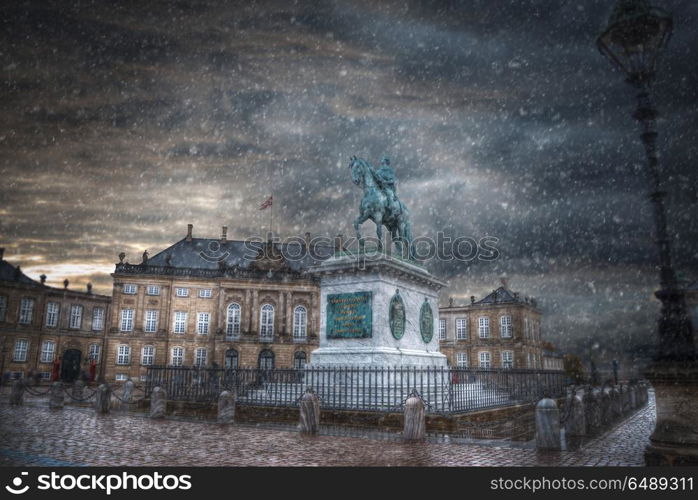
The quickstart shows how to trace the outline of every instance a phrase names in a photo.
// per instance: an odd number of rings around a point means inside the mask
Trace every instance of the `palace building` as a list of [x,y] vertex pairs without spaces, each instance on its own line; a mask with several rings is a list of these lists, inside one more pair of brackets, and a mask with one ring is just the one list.
[[446,355],[451,366],[478,368],[524,368],[539,369],[544,368],[540,332],[541,314],[534,299],[524,298],[502,286],[477,302],[473,296],[470,303],[466,305],[455,305],[451,299],[448,306],[439,308],[439,320],[438,331],[441,352]]
[[318,346],[319,306],[319,286],[316,278],[304,273],[305,269],[328,257],[335,249],[330,246],[313,245],[313,252],[322,252],[319,256],[307,250],[310,246],[300,242],[289,244],[228,240],[225,226],[219,239],[194,238],[190,223],[186,237],[151,258],[146,254],[140,264],[118,263],[113,274],[112,306],[106,340],[108,361],[106,368],[106,380],[144,379],[149,365],[281,368],[300,368],[309,361],[310,352]]
[[70,382],[89,370],[89,362],[95,360],[96,376],[104,372],[105,331],[110,310],[111,297],[92,293],[89,283],[85,292],[69,289],[69,282],[65,280],[63,289],[45,285],[46,277],[42,275],[40,283],[23,274],[19,266],[14,266],[4,260],[4,249],[0,249],[0,324],[1,344],[0,373],[21,376],[33,373],[50,380],[55,361],[60,360],[58,376]]

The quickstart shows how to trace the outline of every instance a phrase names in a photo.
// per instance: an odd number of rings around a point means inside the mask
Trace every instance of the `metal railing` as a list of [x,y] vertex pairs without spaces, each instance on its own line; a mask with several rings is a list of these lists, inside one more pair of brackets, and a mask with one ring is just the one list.
[[295,406],[307,388],[311,388],[319,395],[322,409],[372,411],[383,412],[400,411],[410,391],[417,390],[426,403],[428,412],[440,414],[463,413],[484,409],[532,402],[544,397],[560,397],[565,394],[566,380],[564,372],[540,370],[439,368],[435,367],[308,367],[301,369],[270,369],[243,368],[231,369],[163,366],[149,367],[145,390],[147,397],[155,386],[163,387],[169,400],[197,402],[214,402],[223,389],[235,392],[238,404],[285,407]]

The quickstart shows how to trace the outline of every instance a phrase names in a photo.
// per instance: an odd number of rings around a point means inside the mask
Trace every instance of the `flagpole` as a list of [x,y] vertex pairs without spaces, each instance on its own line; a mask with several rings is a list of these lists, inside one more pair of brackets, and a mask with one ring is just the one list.
[[273,200],[273,192],[271,196],[270,194],[271,204],[270,209],[271,207],[270,216],[270,230],[269,228],[270,238],[274,237],[273,236],[273,205],[274,207]]

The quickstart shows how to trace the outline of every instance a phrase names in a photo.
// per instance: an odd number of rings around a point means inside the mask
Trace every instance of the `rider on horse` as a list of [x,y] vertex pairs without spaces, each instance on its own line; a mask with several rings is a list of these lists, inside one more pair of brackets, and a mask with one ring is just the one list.
[[390,158],[385,155],[381,161],[380,168],[375,171],[375,176],[379,186],[387,196],[390,206],[392,206],[396,200],[396,181],[394,172],[390,164]]

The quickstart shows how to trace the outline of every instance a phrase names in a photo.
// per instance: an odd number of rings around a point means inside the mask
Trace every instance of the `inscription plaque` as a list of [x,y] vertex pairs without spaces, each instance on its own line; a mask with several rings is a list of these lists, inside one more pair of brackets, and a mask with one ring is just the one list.
[[433,337],[433,312],[431,306],[426,298],[421,308],[420,315],[420,331],[422,338],[425,343],[429,343]]
[[331,294],[327,296],[327,318],[326,333],[328,339],[337,338],[372,338],[372,292],[355,292],[353,293]]

